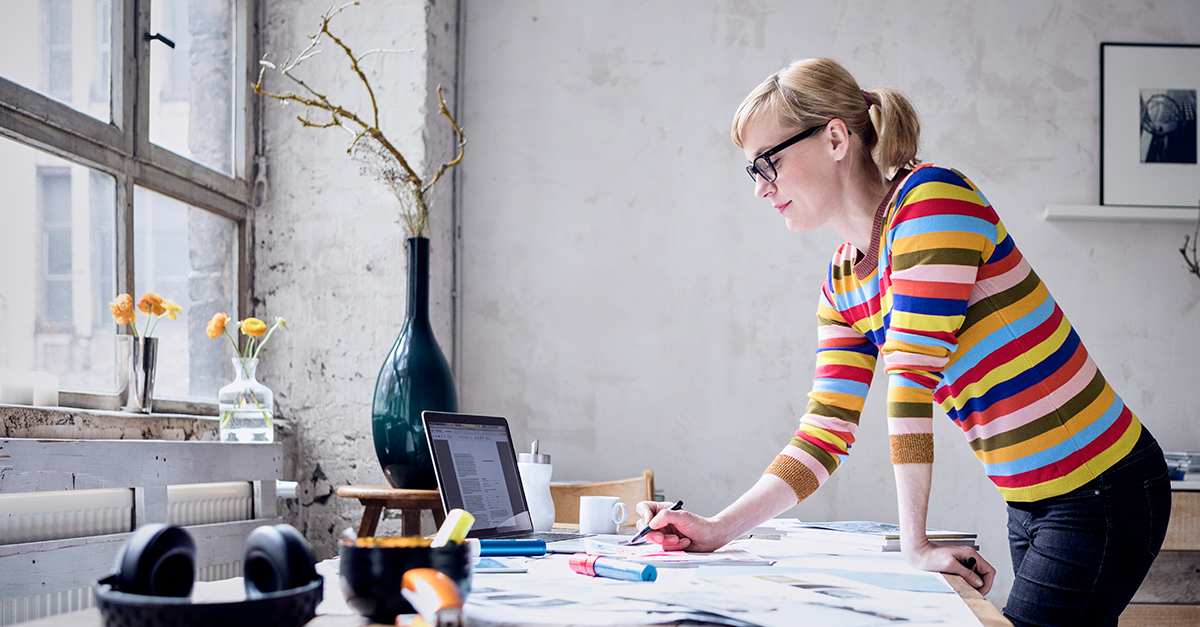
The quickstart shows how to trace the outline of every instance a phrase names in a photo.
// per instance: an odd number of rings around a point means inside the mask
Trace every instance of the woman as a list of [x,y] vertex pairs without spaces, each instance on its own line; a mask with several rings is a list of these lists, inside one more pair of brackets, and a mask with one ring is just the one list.
[[773,205],[793,232],[830,225],[845,241],[835,252],[819,294],[816,372],[807,408],[792,439],[752,488],[713,518],[643,502],[637,511],[655,530],[647,537],[669,549],[712,551],[809,496],[836,470],[852,445],[877,358],[881,354],[887,376],[887,422],[897,490],[902,549],[914,567],[960,575],[986,595],[996,570],[971,547],[936,547],[924,536],[933,457],[932,405],[935,400],[960,429],[1007,504],[1009,540],[1016,579],[1004,612],[1016,625],[1113,624],[1141,582],[1162,543],[1170,510],[1169,479],[1160,446],[1100,374],[1071,326],[980,190],[958,171],[915,161],[920,125],[908,100],[893,90],[862,91],[844,67],[829,59],[800,60],[766,79],[747,96],[734,115],[731,140],[745,151],[756,196]]

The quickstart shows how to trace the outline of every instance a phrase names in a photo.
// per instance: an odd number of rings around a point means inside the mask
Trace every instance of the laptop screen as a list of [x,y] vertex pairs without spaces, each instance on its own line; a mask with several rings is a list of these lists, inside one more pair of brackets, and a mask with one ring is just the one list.
[[446,510],[461,508],[471,513],[476,518],[469,537],[488,537],[529,532],[533,529],[517,468],[517,462],[507,422],[504,418],[432,412],[426,411],[423,415],[442,500]]

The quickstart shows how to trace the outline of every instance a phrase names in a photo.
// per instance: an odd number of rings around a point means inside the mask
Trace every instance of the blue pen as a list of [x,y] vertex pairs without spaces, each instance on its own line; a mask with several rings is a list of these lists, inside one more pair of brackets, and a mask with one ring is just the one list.
[[480,557],[499,556],[541,556],[547,553],[545,540],[521,539],[480,539]]
[[650,582],[656,581],[657,575],[657,569],[652,564],[643,564],[607,557],[582,553],[576,553],[569,559],[569,565],[574,572],[588,576],[612,578],[629,581]]

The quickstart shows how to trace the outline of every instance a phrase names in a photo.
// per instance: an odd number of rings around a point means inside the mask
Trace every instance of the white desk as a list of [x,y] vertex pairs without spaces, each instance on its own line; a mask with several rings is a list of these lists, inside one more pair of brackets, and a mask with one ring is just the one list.
[[[772,566],[706,566],[698,568],[660,568],[658,582],[634,583],[587,577],[570,572],[565,554],[530,561],[528,574],[476,573],[473,578],[473,597],[496,596],[485,591],[506,591],[526,596],[529,608],[487,607],[468,598],[468,615],[474,625],[515,624],[648,624],[646,613],[636,609],[654,606],[646,599],[667,598],[694,608],[699,604],[756,609],[760,613],[743,615],[741,619],[758,624],[793,624],[801,616],[827,624],[863,625],[890,624],[887,616],[872,617],[869,610],[872,593],[888,599],[895,607],[885,607],[881,614],[893,616],[916,612],[924,619],[904,625],[1008,625],[998,610],[959,577],[926,573],[909,567],[900,554],[878,551],[878,543],[856,547],[830,539],[837,537],[816,532],[802,540],[753,538],[733,544],[778,561]],[[360,626],[366,623],[344,604],[337,575],[337,560],[325,560],[317,568],[326,577],[325,596],[312,627]],[[236,599],[242,595],[240,578],[197,584],[195,600]],[[92,609],[33,622],[30,626],[73,625],[101,625],[97,610]],[[661,622],[673,624],[706,624],[686,617],[664,615]],[[908,590],[872,588],[869,581],[897,583]],[[779,606],[772,620],[749,620],[755,616],[770,616],[766,606]],[[496,621],[495,616],[508,616],[507,620]]]

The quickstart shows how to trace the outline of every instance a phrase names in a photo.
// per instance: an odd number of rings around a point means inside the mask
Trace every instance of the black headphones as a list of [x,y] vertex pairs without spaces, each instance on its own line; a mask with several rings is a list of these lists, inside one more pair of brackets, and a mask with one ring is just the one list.
[[189,598],[195,577],[195,543],[184,528],[162,524],[149,524],[138,528],[118,553],[113,574],[101,579],[95,593],[98,608],[107,627],[213,625],[228,627],[275,625],[286,627],[303,625],[315,616],[316,605],[323,599],[323,578],[316,573],[314,554],[305,539],[294,527],[284,524],[257,527],[247,538],[243,564],[246,601],[192,604]]

